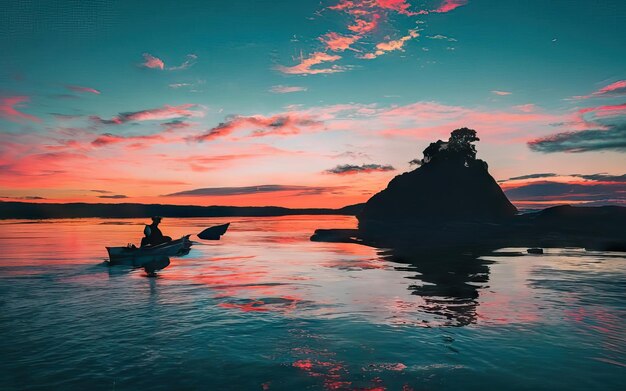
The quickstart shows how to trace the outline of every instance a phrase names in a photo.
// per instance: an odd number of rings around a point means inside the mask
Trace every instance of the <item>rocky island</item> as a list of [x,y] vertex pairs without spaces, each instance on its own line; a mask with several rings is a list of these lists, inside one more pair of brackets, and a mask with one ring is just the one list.
[[626,208],[617,206],[591,207],[558,206],[533,213],[521,214],[508,199],[493,177],[489,174],[487,162],[476,158],[477,151],[474,143],[479,140],[474,129],[462,128],[453,131],[447,141],[439,140],[429,145],[423,152],[423,158],[411,161],[419,166],[415,170],[401,174],[391,180],[386,188],[370,198],[357,215],[358,229],[318,229],[312,237],[312,241],[328,241],[351,242],[386,248],[404,248],[413,251],[485,250],[513,246],[539,247],[571,246],[610,251],[626,251]]

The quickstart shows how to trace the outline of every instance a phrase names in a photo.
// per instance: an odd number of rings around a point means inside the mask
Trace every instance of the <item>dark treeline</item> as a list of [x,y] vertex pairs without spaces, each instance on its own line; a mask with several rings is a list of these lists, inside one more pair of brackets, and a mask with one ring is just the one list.
[[60,203],[0,202],[0,219],[38,219],[61,218],[86,218],[90,217],[111,218],[141,218],[153,216],[174,217],[226,217],[243,216],[247,217],[258,216],[314,215],[355,215],[362,209],[362,204],[347,206],[339,209],[319,208],[293,209],[273,206],[255,207],[174,205],[128,203],[116,204]]

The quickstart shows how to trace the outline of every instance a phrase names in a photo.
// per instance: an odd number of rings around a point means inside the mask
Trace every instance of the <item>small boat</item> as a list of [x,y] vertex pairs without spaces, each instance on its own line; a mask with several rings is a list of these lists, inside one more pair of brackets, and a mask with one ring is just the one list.
[[106,247],[109,255],[109,261],[111,265],[127,265],[137,267],[143,267],[148,264],[161,260],[165,257],[186,255],[189,251],[192,243],[189,239],[190,235],[186,235],[176,240],[153,246],[137,247],[133,246],[119,247]]
[[229,222],[225,224],[217,225],[206,229],[201,232],[197,235],[200,239],[209,240],[219,240],[220,236],[224,235],[230,224]]

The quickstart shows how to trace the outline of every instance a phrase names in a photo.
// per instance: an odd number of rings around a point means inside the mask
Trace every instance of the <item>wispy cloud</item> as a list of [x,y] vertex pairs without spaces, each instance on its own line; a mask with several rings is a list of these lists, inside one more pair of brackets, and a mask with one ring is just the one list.
[[139,142],[143,141],[156,140],[163,140],[163,136],[159,134],[149,135],[131,136],[127,136],[115,135],[110,133],[106,133],[99,136],[93,141],[90,143],[95,147],[102,147],[123,142]]
[[233,166],[239,164],[244,164],[249,165],[250,160],[254,160],[256,164],[262,159],[266,158],[275,161],[277,156],[292,156],[305,154],[301,151],[290,151],[263,144],[255,144],[245,147],[238,147],[232,153],[218,154],[186,155],[182,157],[173,157],[167,158],[167,160],[187,167],[196,172],[218,171],[228,169]]
[[344,164],[346,165],[338,165],[331,169],[326,170],[325,173],[331,174],[344,175],[350,175],[362,173],[385,172],[389,171],[393,171],[396,169],[390,165],[370,164],[356,165]]
[[529,174],[520,176],[512,177],[504,181],[506,181],[525,180],[530,179],[549,178],[558,176],[558,174],[554,173],[538,173],[534,174]]
[[613,125],[606,129],[596,129],[567,132],[563,132],[529,141],[528,146],[534,151],[547,153],[558,152],[586,152],[608,150],[622,151],[626,152],[626,124],[620,125]]
[[172,83],[168,84],[168,87],[174,89],[181,89],[181,88],[185,89],[190,92],[200,92],[202,87],[206,84],[206,80],[202,79],[200,79],[193,82],[184,82]]
[[282,73],[289,74],[307,75],[320,74],[326,74],[344,72],[347,68],[337,65],[333,65],[329,67],[317,68],[312,67],[322,64],[335,62],[341,59],[341,56],[328,54],[323,52],[316,52],[305,58],[300,58],[299,64],[289,67],[278,65],[274,68]]
[[466,0],[444,0],[441,5],[437,8],[431,11],[431,12],[440,13],[444,13],[449,12],[456,9],[457,8],[465,5],[469,2]]
[[620,175],[612,175],[604,173],[598,173],[596,174],[572,174],[572,176],[578,177],[589,180],[605,182],[626,182],[626,174]]
[[25,96],[10,96],[8,97],[0,97],[0,118],[4,118],[8,120],[16,122],[20,122],[23,120],[27,120],[35,122],[42,122],[39,118],[29,114],[24,113],[18,110],[18,107],[22,106],[24,103],[29,102],[29,98]]
[[74,85],[66,85],[66,88],[70,90],[75,92],[84,93],[101,94],[101,92],[100,91],[93,88],[80,86]]
[[43,200],[47,199],[45,197],[37,196],[1,196],[0,194],[0,199],[19,200],[25,201],[28,200]]
[[537,106],[533,104],[522,104],[524,105],[520,105],[512,106],[516,109],[523,112],[527,113],[531,113],[537,110]]
[[173,66],[167,67],[163,60],[148,53],[143,53],[144,62],[140,64],[142,67],[154,69],[175,71],[178,70],[184,70],[189,68],[194,65],[197,61],[198,56],[194,54],[188,54],[186,57],[184,62],[177,66]]
[[340,159],[345,158],[365,160],[370,160],[372,159],[370,155],[366,153],[358,151],[346,151],[341,153],[333,155],[330,157]]
[[167,85],[171,88],[176,89],[184,87],[189,87],[193,85],[194,84],[188,83],[174,83]]
[[270,185],[247,186],[237,187],[224,187],[202,188],[178,192],[165,195],[167,197],[203,196],[225,196],[246,195],[263,193],[294,192],[304,195],[309,195],[322,194],[331,190],[337,189],[337,187],[313,186],[281,185],[270,184]]
[[197,61],[198,56],[194,54],[188,54],[186,57],[185,61],[180,65],[167,68],[169,70],[184,70],[189,68],[194,65]]
[[618,175],[613,175],[605,173],[585,174],[567,174],[545,173],[536,173],[534,174],[530,174],[519,176],[509,178],[505,180],[501,180],[498,182],[520,181],[524,181],[530,179],[560,178],[564,178],[566,179],[571,177],[575,178],[579,178],[598,183],[626,183],[626,174]]
[[439,34],[432,36],[427,36],[427,38],[437,40],[444,40],[450,42],[456,42],[458,41],[454,38],[449,37]]
[[626,80],[622,80],[615,82],[603,87],[596,91],[588,95],[578,96],[572,97],[575,99],[587,99],[597,97],[613,97],[622,96],[626,95]]
[[386,53],[391,51],[404,50],[403,48],[406,42],[410,40],[419,36],[418,30],[409,30],[407,35],[402,37],[398,39],[385,42],[378,43],[376,46],[376,51],[372,53],[367,53],[359,57],[361,58],[366,59],[373,59]]
[[103,195],[97,196],[98,198],[105,199],[124,199],[129,198],[128,196],[120,194],[115,194],[113,195]]
[[561,132],[532,140],[527,143],[531,150],[544,153],[559,152],[585,152],[607,150],[626,151],[626,104],[617,104],[583,108],[578,110],[576,119],[563,125],[574,126],[583,129]]
[[272,135],[291,135],[300,133],[302,128],[319,128],[323,123],[310,116],[297,113],[286,113],[267,117],[258,115],[256,116],[232,116],[222,123],[197,136],[193,137],[192,140],[197,142],[213,140],[214,139],[227,136],[236,131],[242,129],[254,129],[249,137],[258,137]]
[[538,182],[532,182],[504,190],[507,196],[512,202],[526,204],[530,203],[541,204],[555,204],[573,203],[582,204],[586,203],[605,204],[626,204],[626,184],[622,183],[594,183],[593,181],[587,182],[567,182],[542,181]]
[[283,94],[287,93],[300,92],[307,91],[307,87],[297,86],[296,86],[275,85],[270,88],[270,92],[274,93]]
[[202,117],[205,115],[205,111],[201,106],[194,104],[181,104],[183,105],[173,106],[166,105],[161,108],[150,109],[132,112],[128,112],[120,113],[116,116],[110,119],[103,119],[98,116],[91,116],[90,118],[94,121],[102,124],[113,125],[117,125],[129,122],[138,121],[166,120],[179,118]]

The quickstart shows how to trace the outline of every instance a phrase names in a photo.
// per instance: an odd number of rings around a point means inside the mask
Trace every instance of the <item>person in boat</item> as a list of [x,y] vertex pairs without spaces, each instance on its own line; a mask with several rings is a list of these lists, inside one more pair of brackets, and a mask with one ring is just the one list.
[[152,224],[145,226],[144,233],[145,237],[142,238],[141,245],[142,247],[147,246],[152,246],[168,242],[172,240],[172,238],[168,236],[164,236],[158,226],[162,219],[160,216],[152,217]]

